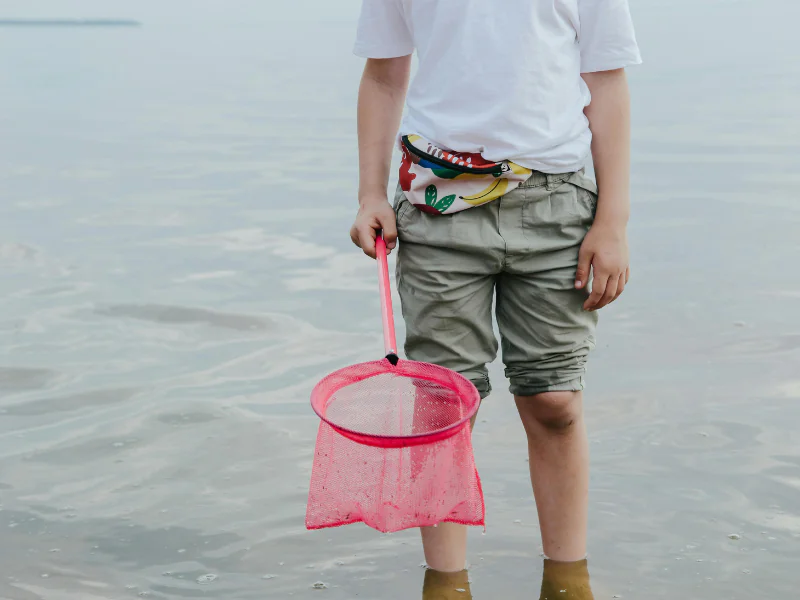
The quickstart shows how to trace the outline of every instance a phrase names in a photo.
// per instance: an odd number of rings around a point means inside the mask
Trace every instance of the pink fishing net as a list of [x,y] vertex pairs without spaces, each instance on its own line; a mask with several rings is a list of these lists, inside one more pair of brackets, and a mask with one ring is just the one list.
[[484,526],[484,505],[480,481],[474,461],[469,423],[479,406],[479,394],[470,382],[453,371],[424,363],[400,360],[396,366],[385,359],[353,366],[334,372],[318,383],[312,394],[312,406],[322,420],[317,438],[306,520],[309,529],[340,526],[360,521],[384,533],[445,522]]

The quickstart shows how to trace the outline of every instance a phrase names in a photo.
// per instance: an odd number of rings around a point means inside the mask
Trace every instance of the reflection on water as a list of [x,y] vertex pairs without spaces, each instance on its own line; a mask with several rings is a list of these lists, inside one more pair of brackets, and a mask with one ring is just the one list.
[[[301,0],[287,7],[248,0],[236,4],[140,1],[134,16],[147,26],[134,29],[4,29],[0,44],[0,455],[0,597],[12,600],[137,598],[305,598],[406,600],[420,595],[421,551],[416,531],[386,536],[358,527],[306,533],[303,522],[317,421],[308,404],[309,391],[321,376],[343,365],[375,358],[382,347],[374,266],[350,246],[347,236],[355,200],[354,103],[360,63],[349,55],[357,4]],[[647,65],[631,73],[635,110],[633,279],[621,302],[603,313],[599,347],[590,366],[587,409],[593,459],[590,552],[595,597],[732,599],[792,596],[800,546],[800,403],[796,262],[800,216],[796,201],[800,90],[793,18],[797,2],[773,0],[787,18],[776,19],[756,0],[734,2],[640,0],[633,4]],[[483,408],[473,437],[487,501],[487,532],[470,537],[470,589],[475,598],[534,598],[542,571],[538,527],[527,474],[525,438],[510,396],[499,387]],[[92,0],[37,2],[37,11],[90,16],[98,10]],[[7,18],[48,16],[14,2]],[[500,382],[503,368],[494,363],[491,375]]]
[[437,571],[430,569],[425,570],[422,593],[422,600],[472,600],[471,590],[468,571],[464,571],[457,573],[446,573]]
[[540,600],[593,600],[589,574],[586,560],[575,563],[561,563],[545,560],[544,564]]
[[[560,563],[545,559],[544,563],[539,600],[594,600],[586,560],[572,563]],[[467,570],[456,573],[445,573],[426,568],[423,581],[422,600],[473,600],[470,576]],[[519,573],[520,593],[528,592],[528,598],[534,599],[534,589],[527,577],[527,573]]]

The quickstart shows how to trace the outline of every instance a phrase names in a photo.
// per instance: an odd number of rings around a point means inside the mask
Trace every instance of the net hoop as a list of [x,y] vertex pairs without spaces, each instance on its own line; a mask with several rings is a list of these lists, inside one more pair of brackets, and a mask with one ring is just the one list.
[[[433,443],[453,436],[469,423],[470,419],[476,414],[480,404],[480,396],[478,391],[470,381],[459,374],[439,366],[414,361],[400,360],[395,366],[387,359],[383,359],[350,366],[333,372],[320,381],[312,390],[311,399],[312,408],[319,418],[340,434],[358,443],[369,446],[388,448],[400,448]],[[343,427],[327,418],[325,412],[328,400],[331,396],[344,387],[383,373],[388,373],[432,382],[450,390],[461,398],[466,407],[464,416],[459,420],[445,427],[432,431],[401,436],[392,436],[376,434],[367,434]],[[420,375],[419,366],[423,366],[426,372],[441,372],[442,378]],[[358,378],[353,378],[351,373],[356,370],[362,371]]]

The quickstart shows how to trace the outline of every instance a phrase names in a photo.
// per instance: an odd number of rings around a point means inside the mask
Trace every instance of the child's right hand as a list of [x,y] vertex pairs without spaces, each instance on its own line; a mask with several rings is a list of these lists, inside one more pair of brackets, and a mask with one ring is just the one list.
[[362,249],[365,254],[372,258],[376,258],[375,243],[378,231],[382,230],[387,247],[387,255],[396,245],[397,233],[395,213],[385,196],[367,200],[361,199],[360,207],[354,223],[350,231],[350,236],[354,244]]

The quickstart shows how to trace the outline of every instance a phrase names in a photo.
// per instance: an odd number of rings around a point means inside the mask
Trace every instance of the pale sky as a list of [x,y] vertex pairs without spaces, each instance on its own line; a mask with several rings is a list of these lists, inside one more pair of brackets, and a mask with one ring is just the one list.
[[323,21],[353,21],[357,16],[361,0],[35,0],[1,0],[0,5],[0,18],[129,18],[148,23],[173,23],[177,21],[196,22],[244,23],[306,20]]

